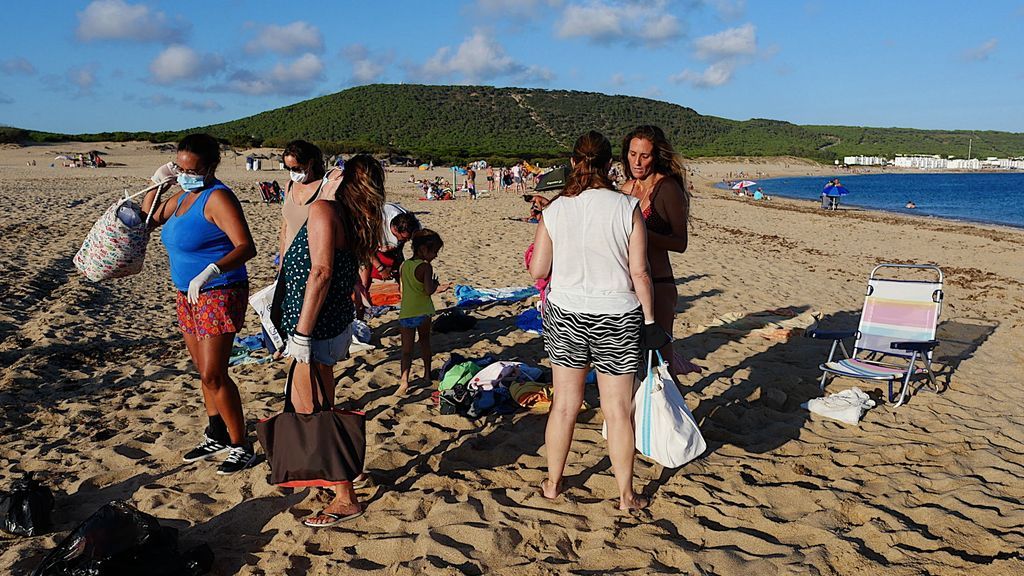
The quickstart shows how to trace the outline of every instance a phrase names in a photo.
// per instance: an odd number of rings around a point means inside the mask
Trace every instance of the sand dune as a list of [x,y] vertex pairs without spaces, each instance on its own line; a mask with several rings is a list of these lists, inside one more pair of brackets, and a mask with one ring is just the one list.
[[[729,172],[824,173],[823,169],[782,159],[753,164],[730,160],[699,162],[690,250],[673,258],[680,289],[677,347],[705,370],[685,377],[685,393],[710,446],[706,456],[675,471],[638,459],[638,486],[654,497],[650,509],[631,514],[614,510],[615,488],[603,441],[599,408],[581,412],[564,499],[552,504],[540,497],[545,415],[529,412],[474,421],[438,414],[423,387],[397,400],[398,340],[396,313],[372,323],[380,345],[337,366],[342,402],[367,409],[371,487],[361,490],[368,514],[339,528],[314,531],[297,522],[328,501],[318,493],[280,491],[266,484],[267,467],[223,478],[208,464],[180,463],[204,423],[197,378],[177,332],[165,252],[154,240],[142,275],[98,285],[79,276],[70,261],[89,227],[123,188],[138,189],[169,153],[136,143],[0,149],[0,195],[7,210],[0,219],[0,368],[0,488],[25,471],[36,471],[58,494],[57,533],[0,544],[0,565],[20,575],[98,506],[121,498],[181,529],[183,546],[209,542],[216,555],[214,574],[588,574],[592,573],[998,575],[1024,573],[1024,415],[1024,388],[1024,231],[849,210],[822,214],[809,202],[777,200],[755,204],[709,188]],[[781,307],[845,327],[856,323],[867,272],[880,262],[936,262],[948,275],[937,359],[949,389],[939,395],[922,390],[898,411],[884,404],[868,412],[858,427],[812,417],[798,405],[817,394],[817,367],[828,345],[808,339],[766,337],[761,323]],[[531,284],[521,265],[522,252],[532,239],[533,225],[503,219],[528,211],[519,196],[497,194],[476,202],[419,202],[405,170],[389,174],[388,193],[441,233],[447,243],[435,265],[441,280],[493,287]],[[513,319],[528,303],[483,307],[473,331],[434,339],[437,367],[453,352],[547,364],[540,338],[517,330]],[[254,288],[270,282],[279,208],[259,203],[256,179],[286,179],[282,172],[245,173],[240,157],[226,157],[220,175],[240,196],[260,253],[249,268]],[[280,410],[284,363],[233,367],[250,423]],[[105,149],[116,166],[102,170],[48,168],[57,150]],[[723,320],[741,319],[741,330],[720,330]],[[858,384],[837,379],[831,391]],[[245,333],[258,326],[250,309]],[[453,303],[450,291],[438,303]]]

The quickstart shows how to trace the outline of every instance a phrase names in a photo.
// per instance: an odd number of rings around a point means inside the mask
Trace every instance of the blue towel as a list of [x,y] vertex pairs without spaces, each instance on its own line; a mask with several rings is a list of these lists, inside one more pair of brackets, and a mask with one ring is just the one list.
[[457,306],[468,306],[490,302],[505,301],[503,302],[518,301],[540,294],[536,287],[517,287],[497,289],[476,288],[466,285],[457,284],[454,289]]
[[542,334],[543,332],[542,320],[540,312],[534,308],[530,308],[520,313],[516,320],[516,326],[520,329],[531,333]]

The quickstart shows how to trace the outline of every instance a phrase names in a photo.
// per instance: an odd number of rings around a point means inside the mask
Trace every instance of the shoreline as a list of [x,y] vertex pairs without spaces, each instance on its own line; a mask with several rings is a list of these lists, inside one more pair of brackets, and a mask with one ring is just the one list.
[[[996,230],[1020,231],[1024,230],[1024,224],[1019,225],[965,218],[956,218],[920,212],[916,214],[909,214],[899,211],[860,205],[846,202],[837,212],[854,214],[859,213],[890,217],[901,217],[921,222],[937,221],[954,223],[960,225],[967,225]],[[738,201],[747,201],[766,206],[778,200],[784,200],[795,204],[794,208],[798,209],[805,203],[812,207],[812,211],[821,212],[819,201],[777,192],[772,193],[772,200],[766,201],[753,201],[750,196],[742,197],[731,193],[731,189],[724,188],[717,184],[711,187],[714,191],[723,192]]]

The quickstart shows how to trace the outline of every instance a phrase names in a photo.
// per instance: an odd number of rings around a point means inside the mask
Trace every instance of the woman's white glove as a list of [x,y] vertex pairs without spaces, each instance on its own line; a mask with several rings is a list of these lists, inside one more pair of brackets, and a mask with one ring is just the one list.
[[294,333],[289,337],[286,351],[287,355],[293,358],[297,362],[309,364],[311,361],[311,337]]
[[174,181],[177,175],[177,170],[176,170],[173,162],[170,162],[158,168],[151,178],[152,181],[157,184]]
[[215,263],[211,263],[199,274],[191,280],[188,288],[187,297],[189,304],[197,304],[199,296],[201,288],[213,278],[221,274],[221,271]]

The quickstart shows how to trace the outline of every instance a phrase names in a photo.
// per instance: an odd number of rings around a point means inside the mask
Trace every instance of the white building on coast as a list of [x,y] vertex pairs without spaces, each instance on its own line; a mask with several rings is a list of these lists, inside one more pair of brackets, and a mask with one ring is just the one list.
[[856,165],[877,166],[893,165],[898,168],[902,168],[926,170],[981,170],[985,169],[1004,170],[1024,170],[1024,158],[1003,158],[989,157],[983,160],[978,158],[965,159],[949,158],[944,158],[938,155],[898,155],[890,162],[884,158],[872,156],[846,156],[843,161],[845,165],[850,166]]
[[843,163],[848,166],[856,165],[877,166],[883,166],[888,163],[887,159],[875,156],[844,156]]

